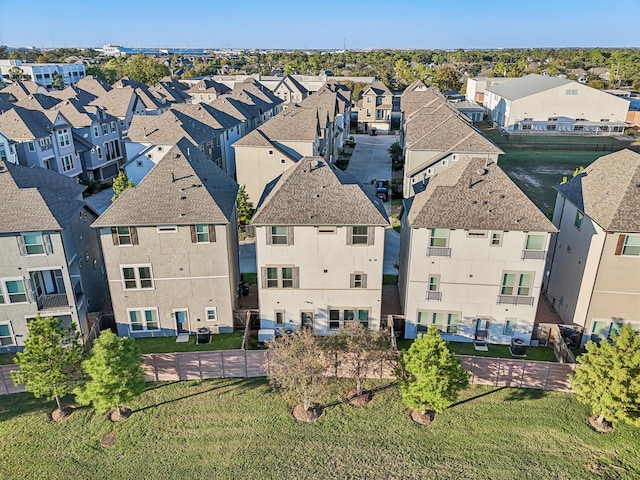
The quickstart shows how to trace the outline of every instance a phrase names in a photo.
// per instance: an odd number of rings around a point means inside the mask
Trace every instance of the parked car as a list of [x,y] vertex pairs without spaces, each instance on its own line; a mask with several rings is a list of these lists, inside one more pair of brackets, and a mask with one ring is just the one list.
[[389,191],[388,187],[389,183],[388,180],[378,180],[376,183],[376,197],[380,198],[384,202],[388,201],[389,197]]
[[377,129],[374,127],[369,130],[369,135],[372,136],[377,136]]

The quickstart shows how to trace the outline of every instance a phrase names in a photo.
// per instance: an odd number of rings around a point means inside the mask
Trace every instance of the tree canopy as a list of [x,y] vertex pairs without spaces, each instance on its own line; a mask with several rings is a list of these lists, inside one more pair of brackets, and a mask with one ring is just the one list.
[[116,178],[114,179],[113,184],[114,195],[112,197],[111,201],[114,202],[126,189],[135,187],[133,181],[128,179],[128,177],[125,171],[121,170]]

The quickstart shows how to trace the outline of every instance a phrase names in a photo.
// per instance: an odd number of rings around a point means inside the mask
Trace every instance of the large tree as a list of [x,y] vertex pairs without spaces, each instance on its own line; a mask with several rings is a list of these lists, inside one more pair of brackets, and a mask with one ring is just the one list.
[[599,344],[591,341],[586,344],[586,353],[578,357],[575,374],[571,377],[573,390],[580,401],[590,406],[593,415],[597,417],[597,421],[601,426],[605,421],[614,422],[624,422],[640,427],[640,337],[628,324],[611,335],[611,341],[602,340]]
[[139,348],[134,339],[126,337],[118,337],[109,330],[104,330],[95,341],[90,358],[82,362],[82,368],[89,378],[85,383],[77,387],[74,391],[78,402],[83,405],[92,404],[99,414],[110,409],[115,409],[120,416],[123,412],[122,407],[127,402],[138,396],[145,390],[145,380],[142,366],[143,362]]
[[431,326],[426,334],[418,336],[407,352],[403,353],[397,373],[403,401],[409,407],[418,411],[424,416],[429,410],[440,414],[456,399],[459,392],[468,386],[469,372],[462,369],[460,360],[452,355],[445,340],[441,338],[439,331],[435,326]]
[[156,61],[154,58],[145,56],[142,52],[129,59],[122,69],[123,74],[135,80],[148,85],[153,85],[162,78],[170,74],[169,68],[165,65]]
[[111,201],[114,202],[126,189],[135,187],[133,181],[128,179],[128,177],[125,171],[121,170],[116,178],[114,179],[113,184],[114,195],[112,197]]
[[72,323],[66,329],[62,327],[58,318],[52,317],[38,317],[28,323],[28,335],[24,343],[24,350],[17,353],[14,362],[19,365],[20,369],[11,373],[13,381],[17,384],[24,384],[27,391],[33,393],[36,398],[44,397],[50,400],[55,399],[58,410],[62,412],[61,398],[71,392],[74,385],[81,373],[80,365],[83,357],[83,347],[80,343],[80,335]]

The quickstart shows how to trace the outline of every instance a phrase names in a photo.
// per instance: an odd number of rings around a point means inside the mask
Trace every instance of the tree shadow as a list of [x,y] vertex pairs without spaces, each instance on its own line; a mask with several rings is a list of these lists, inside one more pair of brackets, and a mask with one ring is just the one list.
[[509,387],[500,387],[493,390],[467,398],[463,400],[461,400],[452,404],[448,407],[450,409],[460,405],[462,405],[482,397],[488,396],[489,395],[503,390]]
[[[0,422],[9,420],[16,417],[31,413],[40,412],[44,415],[49,415],[57,408],[55,400],[50,401],[44,398],[37,398],[28,392],[23,392],[14,394],[2,395],[0,398]],[[73,396],[66,396],[61,399],[62,406],[73,406],[73,410],[80,410],[86,408],[75,404]]]
[[505,397],[505,401],[535,400],[544,398],[546,396],[547,392],[541,389],[510,388],[509,394]]
[[[325,410],[329,408],[338,406],[344,404],[348,404],[352,398],[343,397],[339,399],[332,402],[321,405],[323,410]],[[388,384],[384,385],[368,390],[366,390],[372,393],[373,397],[377,394],[384,391],[397,385],[395,381]]]
[[174,380],[176,381],[158,382],[149,383],[147,388],[145,388],[145,392],[147,392],[159,389],[164,387],[173,385],[182,382],[178,380]]
[[[242,389],[255,388],[258,386],[258,382],[252,381],[248,381],[245,379],[238,378],[233,381],[222,384],[215,385],[207,389],[196,392],[178,397],[162,401],[155,404],[149,405],[132,410],[132,413],[136,413],[148,410],[165,405],[177,402],[178,401],[198,396],[218,390],[229,389]],[[196,382],[201,383],[201,380]],[[170,382],[173,383],[180,383],[178,382]]]

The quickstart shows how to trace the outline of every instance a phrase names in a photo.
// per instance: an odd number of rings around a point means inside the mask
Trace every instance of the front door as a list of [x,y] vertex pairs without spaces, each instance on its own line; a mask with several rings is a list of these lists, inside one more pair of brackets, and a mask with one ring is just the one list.
[[313,328],[313,324],[314,312],[312,311],[302,311],[301,314],[301,324],[302,328],[314,329]]
[[489,318],[477,318],[476,323],[475,340],[486,340],[488,334],[490,322]]
[[176,322],[176,329],[178,334],[185,333],[189,332],[188,319],[188,310],[174,310],[174,314]]

